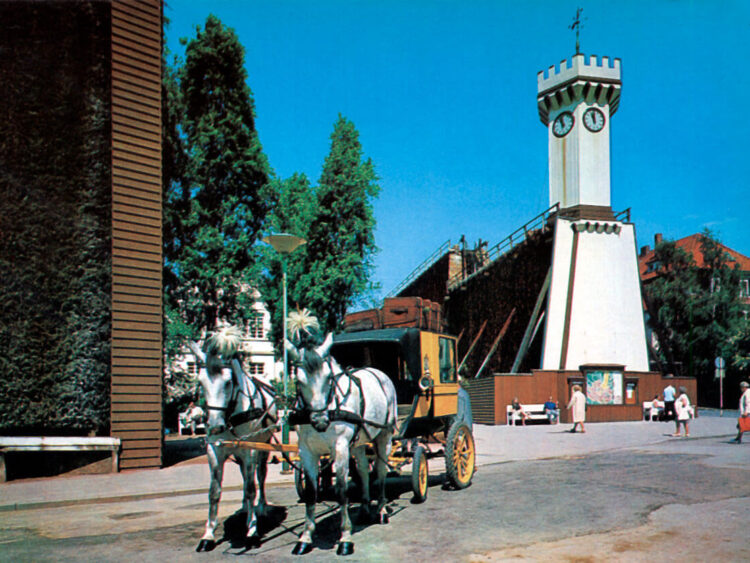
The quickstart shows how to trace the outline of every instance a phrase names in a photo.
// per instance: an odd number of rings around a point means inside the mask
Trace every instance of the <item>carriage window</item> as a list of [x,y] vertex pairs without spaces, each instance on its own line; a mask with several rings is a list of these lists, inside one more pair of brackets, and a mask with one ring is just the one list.
[[439,338],[439,351],[440,379],[441,383],[452,383],[456,382],[455,344],[453,340],[446,338]]

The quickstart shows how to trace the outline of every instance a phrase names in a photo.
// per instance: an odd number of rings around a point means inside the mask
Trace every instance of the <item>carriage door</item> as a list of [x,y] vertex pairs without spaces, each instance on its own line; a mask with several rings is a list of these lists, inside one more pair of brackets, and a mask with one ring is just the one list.
[[422,352],[423,357],[428,359],[430,372],[433,381],[432,398],[432,408],[431,415],[437,417],[455,415],[457,411],[457,400],[458,386],[455,339],[434,333],[425,332],[421,333]]

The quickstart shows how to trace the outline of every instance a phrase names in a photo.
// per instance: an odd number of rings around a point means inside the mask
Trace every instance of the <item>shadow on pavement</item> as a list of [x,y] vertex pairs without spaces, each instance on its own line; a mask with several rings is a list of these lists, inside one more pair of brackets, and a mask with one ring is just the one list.
[[201,436],[177,436],[173,437],[169,437],[164,441],[163,456],[163,466],[166,468],[182,462],[197,458],[206,455],[206,450],[205,439]]

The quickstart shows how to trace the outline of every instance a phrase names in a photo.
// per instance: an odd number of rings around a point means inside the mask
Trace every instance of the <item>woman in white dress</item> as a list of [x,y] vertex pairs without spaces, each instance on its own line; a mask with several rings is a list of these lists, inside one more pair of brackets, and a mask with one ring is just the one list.
[[679,389],[680,393],[679,397],[675,400],[675,408],[677,415],[675,422],[676,426],[674,437],[680,437],[680,425],[684,426],[685,432],[685,437],[689,437],[689,426],[688,422],[690,417],[690,402],[688,397],[686,388],[682,385]]
[[573,426],[570,432],[574,433],[576,432],[576,428],[580,423],[581,432],[585,433],[585,429],[584,425],[585,419],[586,398],[583,394],[579,385],[575,385],[572,387],[573,393],[567,406],[568,410],[572,410]]

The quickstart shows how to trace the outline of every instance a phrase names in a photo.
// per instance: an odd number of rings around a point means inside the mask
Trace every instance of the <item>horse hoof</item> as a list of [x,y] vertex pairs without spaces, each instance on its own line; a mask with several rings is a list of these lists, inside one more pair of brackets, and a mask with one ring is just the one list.
[[383,525],[388,524],[389,522],[389,515],[386,513],[381,513],[380,516],[380,524]]
[[292,551],[292,555],[303,555],[310,552],[312,549],[312,544],[310,543],[300,541],[296,543],[296,544]]
[[353,542],[340,542],[337,551],[337,555],[344,556],[351,555],[354,551],[354,546]]
[[213,550],[216,546],[215,540],[202,539],[196,548],[196,552],[209,552]]
[[257,548],[261,546],[261,542],[259,534],[255,534],[246,537],[245,544],[245,549],[250,549]]

